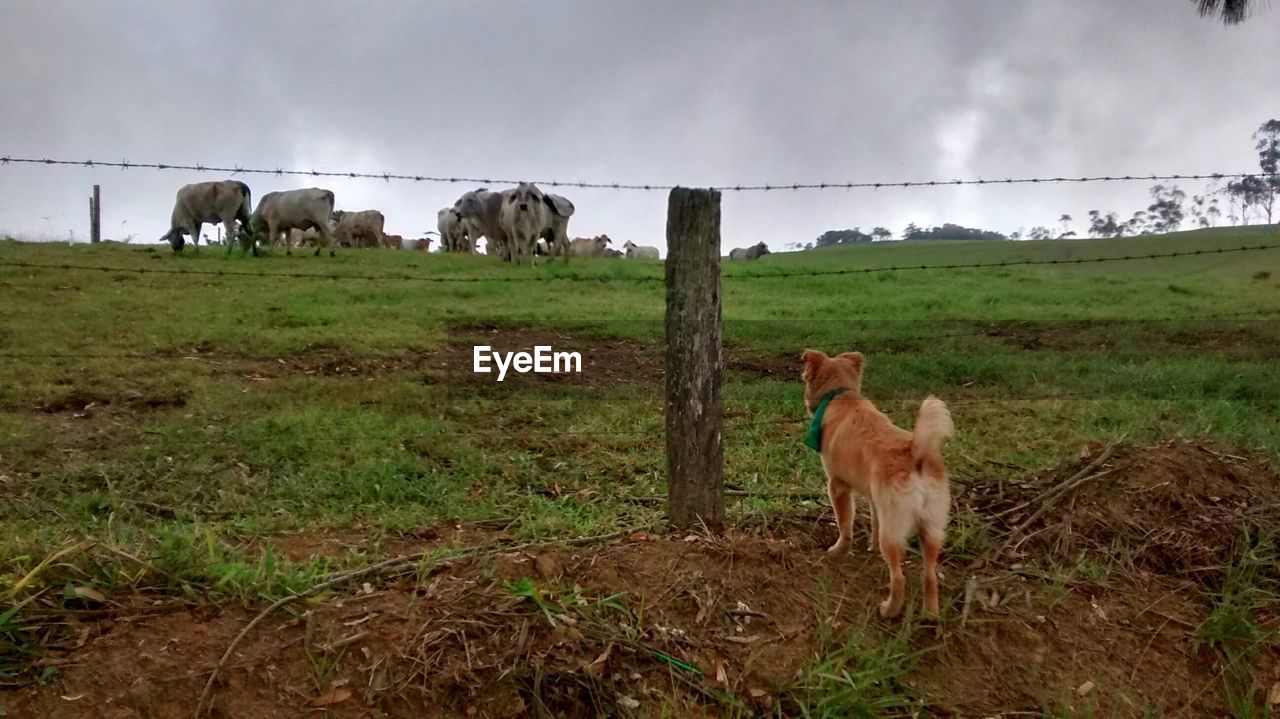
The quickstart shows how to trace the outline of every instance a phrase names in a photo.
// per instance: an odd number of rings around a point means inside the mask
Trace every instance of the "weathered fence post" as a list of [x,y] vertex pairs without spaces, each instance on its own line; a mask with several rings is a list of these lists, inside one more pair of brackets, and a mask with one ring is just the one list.
[[689,528],[701,523],[718,532],[724,524],[721,372],[723,366],[720,282],[720,195],[718,191],[675,188],[670,192],[667,222],[668,257],[665,264],[667,297],[665,330],[666,340],[666,375],[665,400],[669,522],[676,528]]
[[90,199],[90,239],[91,243],[99,243],[101,238],[100,207],[100,186],[96,184],[93,187],[93,193]]

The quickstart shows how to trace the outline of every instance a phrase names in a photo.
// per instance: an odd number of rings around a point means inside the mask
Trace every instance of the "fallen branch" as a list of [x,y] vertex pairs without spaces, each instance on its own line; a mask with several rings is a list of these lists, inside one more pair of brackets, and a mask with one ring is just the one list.
[[[1110,446],[1084,468],[1067,479],[1033,499],[993,515],[997,518],[1009,515],[1038,503],[1052,502],[1063,492],[1070,488],[1073,482],[1087,476],[1109,459],[1122,441],[1123,437]],[[1026,526],[1028,522],[1024,522],[1020,528]]]
[[[341,571],[330,575],[327,579],[300,592],[283,597],[262,610],[237,634],[213,668],[199,698],[194,717],[199,719],[206,714],[213,688],[221,672],[236,648],[251,631],[277,610],[288,605],[345,583],[373,576],[396,576],[418,569],[422,561],[429,558],[434,550],[399,557],[361,568]],[[447,567],[458,561],[486,555],[527,550],[537,547],[559,545],[580,546],[628,536],[638,530],[630,529],[612,533],[564,540],[533,542],[516,545],[490,545],[478,547],[438,560],[433,564],[433,568]]]
[[1040,518],[1059,500],[1087,482],[1112,474],[1116,469],[1107,470],[1093,474],[1094,470],[1100,466],[1112,455],[1119,444],[1119,439],[1087,466],[1061,483],[1040,495],[1032,503],[1040,502],[1041,506],[1031,516],[1012,531],[1006,540],[996,552],[997,556],[1002,554],[1021,538],[1024,531]]

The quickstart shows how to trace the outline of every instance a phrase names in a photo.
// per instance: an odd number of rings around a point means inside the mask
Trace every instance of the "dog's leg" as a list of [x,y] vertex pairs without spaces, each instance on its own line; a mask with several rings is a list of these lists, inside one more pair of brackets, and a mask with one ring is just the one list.
[[920,538],[923,561],[922,575],[924,595],[924,615],[929,618],[937,618],[939,610],[938,582],[936,568],[942,548],[942,536],[926,530],[921,532]]
[[891,619],[899,614],[903,606],[905,593],[905,578],[902,567],[907,539],[914,524],[912,508],[903,506],[903,499],[895,489],[878,482],[874,487],[872,499],[877,520],[877,534],[881,553],[888,567],[890,576],[888,597],[879,605],[880,616]]
[[870,524],[869,537],[867,547],[867,552],[873,552],[876,546],[878,535],[878,523],[874,501],[868,501],[868,505]]
[[850,490],[845,484],[834,479],[829,479],[828,486],[828,491],[836,519],[839,535],[837,542],[828,549],[829,555],[839,555],[847,552],[851,543],[851,534],[854,510],[853,496]]
[[902,567],[904,545],[898,537],[889,537],[882,527],[880,538],[881,552],[888,566],[890,574],[889,594],[887,598],[879,604],[879,611],[881,618],[895,618],[900,612],[904,603],[905,589],[905,577]]

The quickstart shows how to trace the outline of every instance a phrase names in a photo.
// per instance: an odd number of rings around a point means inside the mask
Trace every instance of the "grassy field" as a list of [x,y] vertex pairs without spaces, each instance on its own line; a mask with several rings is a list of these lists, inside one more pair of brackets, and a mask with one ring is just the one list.
[[[129,684],[89,681],[86,657],[129,663],[112,639],[181,616],[190,650],[177,667],[210,665],[254,609],[342,570],[415,550],[439,556],[488,543],[528,543],[642,529],[645,541],[599,555],[613,575],[581,577],[570,549],[541,554],[527,567],[507,554],[442,576],[458,580],[458,607],[493,594],[492,626],[535,626],[555,652],[599,654],[662,645],[662,657],[703,667],[694,677],[653,659],[627,659],[646,695],[619,672],[522,675],[532,650],[478,670],[464,641],[465,671],[417,699],[378,683],[379,672],[429,664],[419,655],[385,663],[315,640],[313,624],[340,632],[343,590],[293,615],[298,641],[270,662],[297,665],[303,690],[245,689],[243,712],[274,717],[328,696],[330,712],[357,717],[366,705],[395,716],[476,707],[482,715],[614,713],[676,716],[697,713],[875,716],[918,712],[1142,715],[1268,712],[1276,663],[1275,526],[1244,510],[1230,522],[1234,539],[1212,578],[1155,572],[1120,533],[1087,551],[1075,539],[1009,563],[999,557],[1014,497],[1031,499],[1122,438],[1118,472],[1156,465],[1175,473],[1141,491],[1196,480],[1216,502],[1256,476],[1265,490],[1280,456],[1280,250],[1102,263],[920,271],[861,270],[919,265],[1108,257],[1280,243],[1280,235],[1257,227],[1114,240],[1003,243],[915,242],[783,254],[724,267],[727,481],[732,485],[730,538],[660,538],[664,484],[661,345],[664,292],[659,263],[590,260],[521,270],[487,258],[350,250],[336,258],[227,256],[215,247],[178,257],[163,248],[0,243],[0,689],[0,710],[81,713],[59,695],[122,696],[122,716],[169,716],[165,706],[190,708],[203,678],[185,676],[130,701]],[[868,354],[865,392],[907,427],[926,392],[949,401],[959,432],[946,451],[959,496],[946,565],[946,635],[939,639],[915,622],[881,624],[871,609],[885,577],[874,555],[860,555],[848,571],[804,570],[803,626],[769,655],[704,636],[686,641],[657,619],[704,618],[699,583],[753,593],[783,570],[815,566],[832,531],[819,459],[800,444],[805,425],[797,355],[806,346]],[[1070,667],[1123,666],[1083,680],[1049,660],[1040,674],[991,683],[974,645],[1009,645],[1013,662],[1040,646],[1005,626],[1033,618],[1123,633],[1149,629],[1105,661],[1080,655]],[[589,369],[578,382],[513,381],[500,387],[469,377],[470,346],[480,340],[506,350],[541,342],[584,353]],[[419,615],[440,578],[424,565],[417,578],[364,588],[411,604],[379,609],[384,640]],[[976,599],[963,578],[1021,583],[1026,609]],[[1206,684],[1157,697],[1145,678],[1123,676],[1144,666],[1157,677],[1193,668]],[[1239,467],[1202,466],[1173,441],[1183,438]],[[761,589],[745,603],[784,606],[796,599]],[[217,272],[351,275],[375,279],[242,276]],[[966,678],[995,685],[986,695],[954,688]],[[742,276],[843,270],[857,273],[773,278]],[[576,612],[579,637],[552,641]],[[1186,600],[1176,609],[1154,610],[1160,595]],[[179,611],[147,623],[154,605]],[[1151,610],[1168,620],[1151,633]]]

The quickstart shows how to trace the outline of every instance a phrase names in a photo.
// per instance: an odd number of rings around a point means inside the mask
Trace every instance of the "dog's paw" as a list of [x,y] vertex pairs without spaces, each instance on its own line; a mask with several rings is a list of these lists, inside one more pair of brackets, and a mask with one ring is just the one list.
[[901,605],[895,605],[889,598],[879,603],[879,615],[885,619],[890,619],[895,617],[901,612]]

